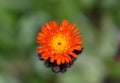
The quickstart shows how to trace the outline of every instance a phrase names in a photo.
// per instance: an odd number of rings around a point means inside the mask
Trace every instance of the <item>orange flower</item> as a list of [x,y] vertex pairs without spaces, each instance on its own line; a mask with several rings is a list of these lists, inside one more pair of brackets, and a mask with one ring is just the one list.
[[42,26],[41,32],[38,33],[37,39],[37,43],[41,44],[40,45],[38,48],[38,51],[39,57],[45,61],[47,61],[52,64],[53,63],[57,65],[58,66],[62,65],[63,64],[68,64],[72,62],[72,61],[78,57],[78,53],[82,51],[82,47],[83,41],[81,39],[81,35],[79,31],[79,28],[75,28],[75,24],[74,23],[70,24],[69,24],[67,20],[63,20],[62,25],[57,24],[55,21],[51,21]]

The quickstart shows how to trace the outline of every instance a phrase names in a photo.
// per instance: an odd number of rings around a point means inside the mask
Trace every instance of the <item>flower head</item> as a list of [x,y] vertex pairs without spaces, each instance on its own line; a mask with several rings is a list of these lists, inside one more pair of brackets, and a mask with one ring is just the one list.
[[75,28],[75,24],[74,23],[70,24],[69,24],[67,20],[63,20],[62,24],[61,25],[56,23],[55,21],[51,21],[42,26],[41,32],[38,33],[37,39],[37,43],[41,44],[40,45],[38,48],[38,55],[40,59],[45,61],[45,65],[47,65],[47,67],[52,67],[52,69],[55,73],[56,70],[57,72],[61,71],[61,72],[66,70],[67,67],[71,65],[71,63],[73,63],[78,56],[78,54],[82,51],[82,47],[83,41],[81,39],[81,35],[79,31],[79,28]]

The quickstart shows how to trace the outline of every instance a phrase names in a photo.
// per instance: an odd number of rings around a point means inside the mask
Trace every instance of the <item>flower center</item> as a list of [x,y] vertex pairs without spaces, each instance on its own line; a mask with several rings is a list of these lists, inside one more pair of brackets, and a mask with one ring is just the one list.
[[67,38],[62,34],[58,34],[52,37],[54,38],[51,39],[51,43],[50,44],[53,50],[58,53],[62,53],[66,51],[69,47],[69,42]]
[[58,45],[61,45],[61,42],[58,42]]

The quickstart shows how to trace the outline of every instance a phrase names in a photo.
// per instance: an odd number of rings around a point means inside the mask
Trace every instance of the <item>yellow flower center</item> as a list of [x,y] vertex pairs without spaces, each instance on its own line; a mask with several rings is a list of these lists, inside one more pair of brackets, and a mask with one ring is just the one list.
[[67,37],[62,34],[58,34],[54,36],[53,37],[51,40],[51,44],[50,44],[53,50],[57,53],[62,53],[66,51],[69,47],[69,42],[67,38],[65,38]]

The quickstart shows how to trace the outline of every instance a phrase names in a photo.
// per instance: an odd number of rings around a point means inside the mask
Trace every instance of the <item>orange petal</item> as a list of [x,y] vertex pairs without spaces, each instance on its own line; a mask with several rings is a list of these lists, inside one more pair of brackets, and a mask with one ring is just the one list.
[[42,32],[45,34],[49,33],[48,32],[48,31],[44,25],[42,28]]
[[41,53],[45,51],[47,49],[43,49],[46,47],[42,46],[40,46],[36,49],[38,49],[38,53]]
[[62,28],[65,27],[69,26],[68,25],[68,21],[67,20],[63,20],[62,24]]
[[83,44],[83,43],[82,39],[81,41],[75,43],[78,44]]
[[40,37],[46,37],[43,33],[39,32],[38,35]]
[[69,54],[75,58],[79,57],[78,56],[78,55],[72,52],[70,53]]
[[40,53],[44,52],[44,50],[38,50],[38,53]]
[[50,57],[45,53],[43,53],[42,56],[43,59],[46,60]]
[[47,23],[45,24],[47,29],[50,30],[51,29],[51,25],[50,27],[49,23]]
[[57,28],[57,23],[55,21],[51,21],[53,22],[50,22],[50,24],[53,28]]
[[63,58],[62,56],[61,61],[64,65],[65,61],[64,56]]
[[75,26],[74,22],[72,25],[71,23],[68,27],[68,30],[71,31],[72,31]]
[[51,57],[50,60],[51,63],[53,63],[55,59],[54,57]]
[[77,29],[73,30],[73,34],[75,34],[78,33],[76,34],[80,33],[79,30],[79,28],[75,28]]
[[67,63],[69,63],[69,61],[68,57],[65,57],[66,64]]
[[61,57],[57,58],[57,65],[60,65],[61,63],[61,59],[60,58]]
[[72,61],[70,56],[66,57],[69,59],[69,62]]

